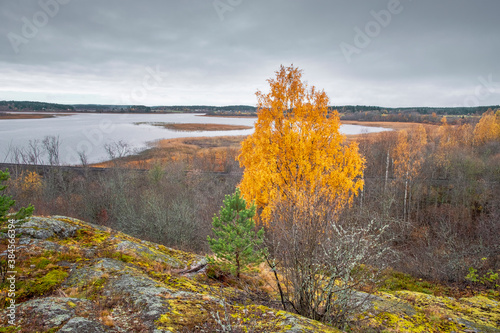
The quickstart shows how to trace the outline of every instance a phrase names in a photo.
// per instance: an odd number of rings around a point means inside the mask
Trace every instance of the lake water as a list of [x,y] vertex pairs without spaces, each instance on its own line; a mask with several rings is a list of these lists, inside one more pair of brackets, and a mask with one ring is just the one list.
[[[157,140],[185,137],[219,136],[226,135],[250,135],[254,129],[222,131],[179,132],[148,124],[137,125],[136,123],[153,122],[178,123],[203,123],[253,126],[256,118],[238,118],[204,117],[200,114],[104,114],[82,113],[43,119],[20,119],[0,120],[0,162],[14,162],[10,147],[27,147],[30,140],[42,140],[47,136],[58,136],[60,141],[60,162],[65,165],[76,165],[81,163],[77,152],[85,152],[89,163],[95,163],[109,159],[104,146],[121,141],[126,143],[136,151],[144,150]],[[385,131],[385,128],[350,125],[341,125],[341,132],[345,134],[356,134]]]

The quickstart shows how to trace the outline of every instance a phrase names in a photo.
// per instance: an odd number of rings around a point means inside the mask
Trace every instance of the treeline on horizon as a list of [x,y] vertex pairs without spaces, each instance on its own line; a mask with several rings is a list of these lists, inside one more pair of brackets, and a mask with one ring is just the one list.
[[45,111],[49,110],[60,111],[73,111],[76,109],[71,105],[67,105],[61,104],[40,102],[30,101],[0,101],[0,111]]
[[496,109],[500,108],[500,105],[484,106],[464,107],[403,107],[391,108],[375,106],[353,105],[346,105],[344,106],[330,106],[330,109],[336,110],[340,113],[348,113],[371,112],[377,111],[383,114],[406,113],[416,113],[424,115],[432,115],[432,113],[436,113],[438,115],[481,115],[490,109]]
[[[63,104],[28,101],[0,101],[0,111],[60,111],[83,112],[118,112],[122,113],[179,112],[202,112],[211,115],[230,116],[234,115],[241,116],[256,116],[257,108],[253,106],[245,105],[214,106],[204,105],[145,106],[143,105],[112,105],[90,104],[75,104],[69,105]],[[492,110],[500,109],[500,105],[487,106],[461,107],[412,107],[390,108],[377,106],[355,105],[345,105],[343,106],[330,106],[330,110],[336,110],[340,113],[343,120],[378,121],[397,121],[428,122],[430,123],[440,121],[436,116],[479,116],[491,109]]]

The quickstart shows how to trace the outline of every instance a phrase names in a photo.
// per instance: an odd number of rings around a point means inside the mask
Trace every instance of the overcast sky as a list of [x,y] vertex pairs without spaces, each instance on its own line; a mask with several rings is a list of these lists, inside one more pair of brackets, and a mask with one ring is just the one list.
[[280,66],[293,64],[304,70],[304,79],[327,92],[333,105],[355,104],[389,106],[466,106],[500,104],[500,0],[494,0],[358,0],[207,0],[179,1],[167,0],[149,1],[115,0],[51,0],[29,1],[0,0],[0,100],[32,100],[62,103],[132,104],[157,105],[209,105],[256,104],[255,91],[268,89],[266,81]]

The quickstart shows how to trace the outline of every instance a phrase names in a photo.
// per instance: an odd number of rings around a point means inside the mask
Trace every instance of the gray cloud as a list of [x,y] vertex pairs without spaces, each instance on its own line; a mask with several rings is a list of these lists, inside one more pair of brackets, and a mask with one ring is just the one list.
[[[387,22],[377,23],[373,13],[387,12],[397,0],[349,1],[307,0],[215,0],[228,5],[231,10],[224,12],[222,21],[212,1],[198,0],[192,1],[64,0],[16,1],[0,0],[0,99],[36,100],[67,103],[123,103],[141,88],[150,68],[159,69],[162,78],[135,102],[148,105],[190,104],[255,104],[255,90],[266,90],[266,81],[281,64],[293,64],[303,69],[306,81],[326,90],[334,104],[363,104],[393,106],[448,106],[461,105],[473,96],[480,105],[500,104],[500,67],[497,60],[500,49],[500,23],[496,16],[500,9],[498,0],[469,1],[463,0],[402,0]],[[357,28],[369,36],[367,45],[356,44]],[[27,20],[39,31],[28,36],[22,32]],[[350,45],[358,50],[346,58],[340,45]],[[23,41],[13,48],[11,36],[19,36]],[[482,83],[489,75],[493,84],[486,87]]]

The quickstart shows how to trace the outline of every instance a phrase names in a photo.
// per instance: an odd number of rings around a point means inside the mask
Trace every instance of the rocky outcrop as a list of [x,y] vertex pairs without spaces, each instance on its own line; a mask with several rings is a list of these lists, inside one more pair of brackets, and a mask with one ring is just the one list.
[[[22,332],[140,332],[213,331],[226,325],[235,325],[260,327],[260,331],[292,332],[313,331],[336,332],[337,330],[299,316],[263,306],[230,304],[225,300],[239,292],[231,287],[211,286],[200,278],[207,261],[204,257],[134,238],[104,227],[61,216],[47,217],[33,217],[26,221],[16,221],[17,244],[16,281],[16,326]],[[9,309],[4,309],[1,314],[2,326],[8,332],[19,332],[14,326],[9,326],[6,315]],[[7,290],[1,290],[1,305],[5,307]],[[0,255],[7,256],[7,250]],[[4,248],[7,243],[4,235]]]
[[[60,216],[47,217],[33,217],[26,221],[16,221],[17,246],[16,255],[16,293],[15,326],[8,324],[8,284],[4,283],[0,295],[2,332],[209,332],[248,328],[255,332],[341,332],[334,328],[294,314],[242,300],[242,290],[207,279],[205,272],[206,260],[201,256],[176,250],[134,238],[107,228]],[[458,299],[405,291],[379,293],[370,296],[355,319],[362,319],[360,331],[417,332],[500,332],[500,307],[498,301],[481,296]],[[0,228],[0,259],[8,256],[6,232]],[[366,294],[359,291],[353,301],[366,299]]]

